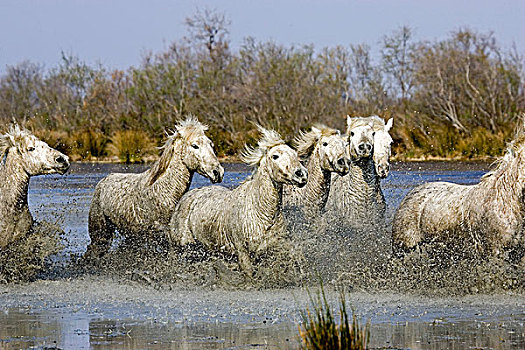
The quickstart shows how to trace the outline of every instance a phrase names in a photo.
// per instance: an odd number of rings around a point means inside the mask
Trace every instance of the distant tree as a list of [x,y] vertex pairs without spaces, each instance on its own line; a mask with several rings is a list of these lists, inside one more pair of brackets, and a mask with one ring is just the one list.
[[522,64],[505,58],[504,54],[497,44],[492,34],[481,34],[468,30],[460,30],[453,33],[450,39],[433,43],[422,43],[417,50],[417,63],[415,67],[415,75],[417,86],[417,90],[415,102],[429,115],[448,120],[455,129],[467,133],[471,127],[483,127],[495,132],[506,123],[515,119],[523,102],[523,79],[520,75]]
[[350,55],[349,50],[341,46],[337,46],[334,48],[325,48],[318,57],[323,78],[328,86],[332,88],[331,93],[337,96],[340,96],[343,103],[346,107],[350,102],[351,95],[349,79],[351,74]]
[[27,61],[25,61],[13,66],[7,66],[5,75],[0,78],[0,117],[5,122],[10,122],[12,118],[23,119],[28,117],[35,112],[41,102],[37,92],[41,87],[43,79],[43,66]]
[[212,59],[216,59],[216,57],[229,49],[229,42],[228,38],[230,22],[225,15],[214,10],[206,9],[202,11],[198,9],[195,14],[185,19],[185,23],[188,29],[189,35],[189,41],[198,45],[204,45]]
[[396,30],[389,36],[384,36],[382,40],[382,66],[385,73],[390,76],[397,90],[394,95],[400,97],[404,101],[411,97],[410,96],[413,85],[413,75],[414,53],[415,45],[411,42],[413,30],[407,26],[403,26]]
[[359,44],[357,45],[351,45],[350,65],[350,91],[354,104],[357,113],[363,114],[376,113],[383,109],[386,103],[386,91],[381,73],[379,67],[373,65],[370,53],[370,47],[365,44]]

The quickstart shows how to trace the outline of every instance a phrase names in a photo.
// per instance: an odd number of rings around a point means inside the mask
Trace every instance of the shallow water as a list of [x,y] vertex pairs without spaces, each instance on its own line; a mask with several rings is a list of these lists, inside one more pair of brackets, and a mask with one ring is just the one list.
[[[308,305],[308,294],[301,288],[270,290],[227,290],[211,287],[188,287],[182,284],[150,286],[124,278],[85,274],[54,278],[44,274],[40,280],[28,284],[0,286],[0,349],[28,348],[99,349],[141,348],[161,349],[298,348],[297,325],[300,320],[298,311]],[[505,291],[496,295],[434,296],[380,292],[357,291],[349,293],[350,302],[363,321],[371,320],[371,347],[384,348],[439,349],[448,348],[525,348],[525,295]],[[64,177],[56,176],[37,177],[31,180],[29,196],[31,210],[35,219],[56,222],[66,231],[67,245],[65,252],[55,260],[66,261],[70,253],[83,253],[88,242],[87,215],[90,200],[95,184],[110,172],[142,171],[144,166],[126,166],[110,164],[74,164],[70,173]],[[381,183],[388,205],[387,215],[390,219],[404,195],[415,185],[428,181],[449,181],[466,184],[476,183],[489,167],[484,163],[409,163],[394,165],[391,175]],[[227,165],[224,185],[233,186],[246,177],[248,169],[238,165]],[[208,180],[196,175],[192,187],[210,184]],[[338,295],[329,292],[329,301],[336,303]]]

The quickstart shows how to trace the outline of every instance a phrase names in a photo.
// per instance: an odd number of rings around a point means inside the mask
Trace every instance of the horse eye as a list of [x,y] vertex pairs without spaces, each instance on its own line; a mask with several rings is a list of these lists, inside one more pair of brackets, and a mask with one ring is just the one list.
[[372,136],[375,136],[375,132],[374,133],[373,131]]
[[354,132],[352,130],[351,134],[352,138],[354,136]]
[[35,149],[35,147],[28,147],[27,151],[28,150],[30,152],[34,151]]
[[279,155],[274,154],[273,156],[272,154],[272,159],[275,160],[277,160],[279,157]]
[[328,144],[329,143],[325,142],[322,144],[324,147],[328,146]]
[[192,148],[197,149],[199,149],[199,146],[195,144],[192,144]]

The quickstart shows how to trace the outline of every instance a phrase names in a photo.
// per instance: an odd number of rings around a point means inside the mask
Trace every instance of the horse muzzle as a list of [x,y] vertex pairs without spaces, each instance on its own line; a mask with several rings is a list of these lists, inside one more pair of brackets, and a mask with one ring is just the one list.
[[308,171],[304,168],[297,168],[294,172],[292,177],[292,181],[294,185],[298,186],[300,188],[304,187],[307,184],[308,180]]
[[209,177],[212,183],[218,183],[222,182],[224,174],[224,168],[221,166],[220,166],[215,169],[212,170],[211,173]]
[[55,158],[55,163],[58,164],[54,167],[57,172],[57,173],[61,174],[61,175],[66,173],[69,170],[70,166],[69,158],[67,156],[63,155],[60,155]]
[[377,173],[379,177],[383,179],[388,177],[390,168],[389,164],[384,164],[386,165],[380,164],[377,167]]
[[364,142],[358,145],[357,153],[359,157],[368,157],[372,155],[373,147],[373,145],[367,142]]
[[350,165],[350,160],[349,160],[345,158],[339,158],[336,163],[333,167],[336,173],[341,176],[348,174]]

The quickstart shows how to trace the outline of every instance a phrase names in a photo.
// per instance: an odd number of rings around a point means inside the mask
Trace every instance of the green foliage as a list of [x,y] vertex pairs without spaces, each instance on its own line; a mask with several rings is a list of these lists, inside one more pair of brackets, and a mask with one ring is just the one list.
[[354,312],[352,312],[352,321],[350,322],[346,306],[346,299],[344,293],[340,293],[339,318],[339,323],[336,322],[335,314],[328,302],[322,284],[321,289],[318,293],[316,299],[310,296],[310,302],[311,306],[301,313],[302,319],[302,324],[298,326],[303,349],[314,349],[321,350],[325,349],[338,350],[355,350],[366,349],[370,338],[369,323],[362,327],[359,322]]

